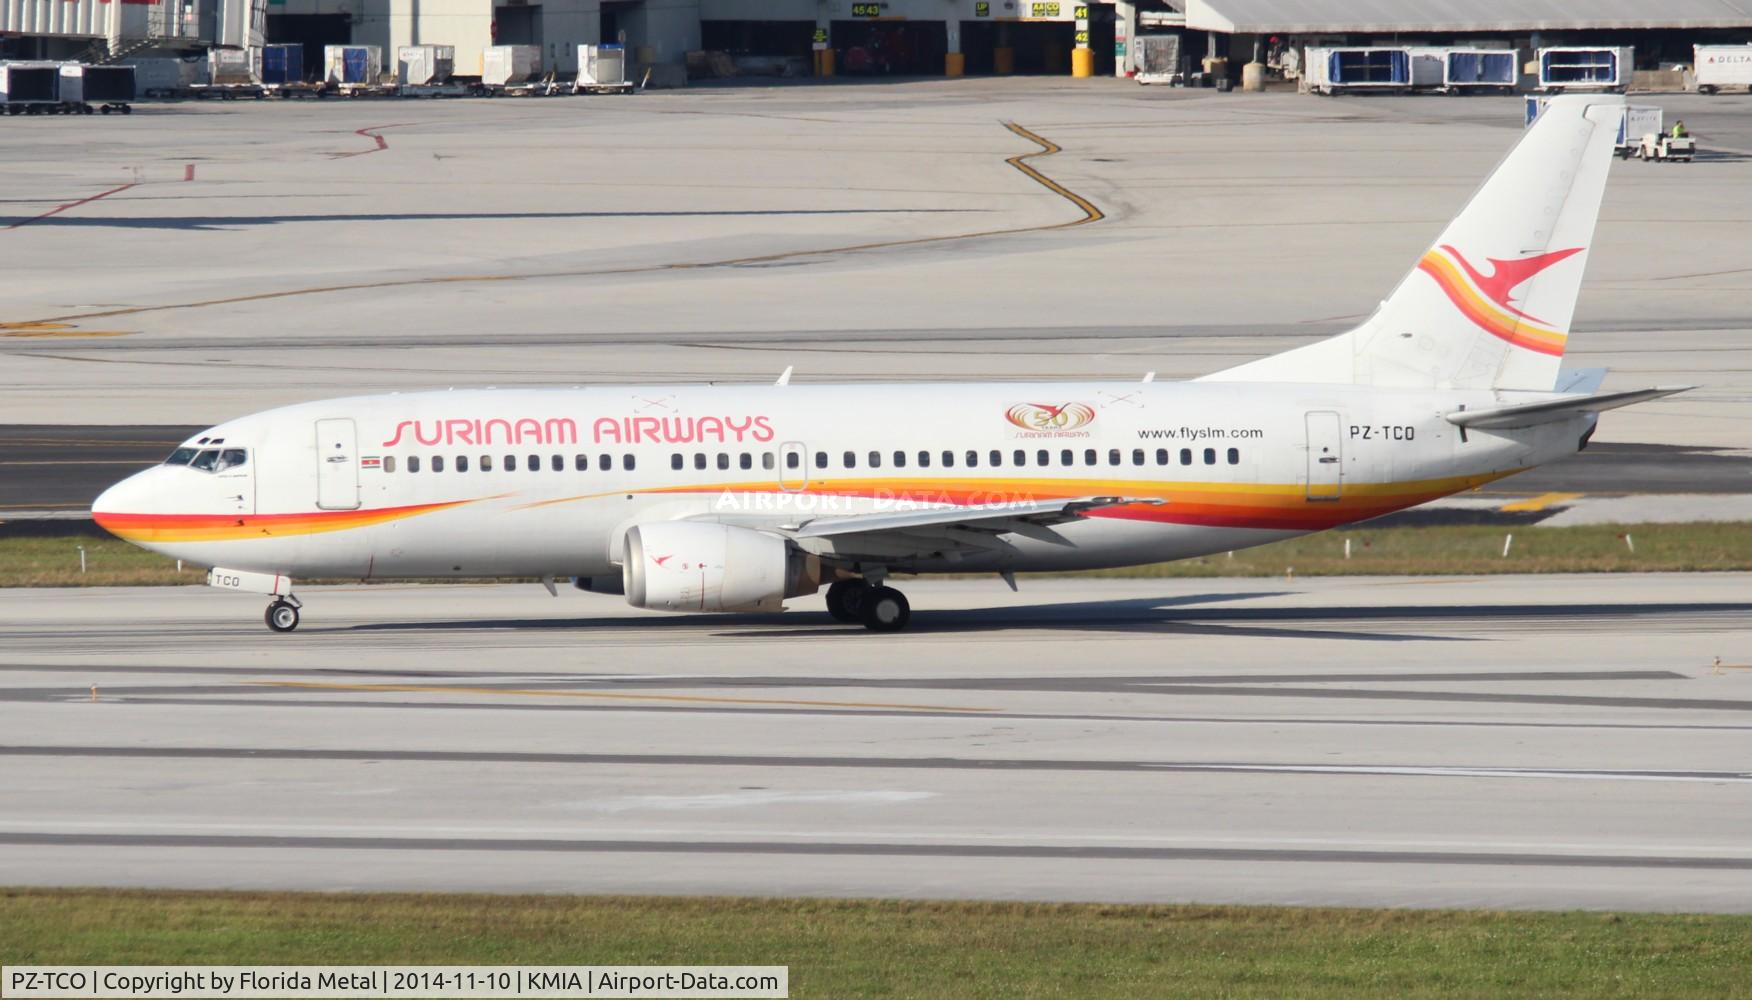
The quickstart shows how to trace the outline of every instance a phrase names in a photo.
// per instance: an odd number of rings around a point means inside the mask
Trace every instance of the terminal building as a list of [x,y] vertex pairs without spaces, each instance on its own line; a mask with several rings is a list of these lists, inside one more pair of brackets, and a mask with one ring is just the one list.
[[1752,41],[1752,5],[1739,0],[1594,0],[1566,5],[1540,0],[1396,0],[1388,5],[1347,0],[662,0],[0,0],[0,57],[114,59],[137,53],[161,54],[219,46],[303,43],[307,68],[318,65],[322,45],[382,45],[391,65],[396,47],[417,44],[453,45],[458,74],[478,73],[481,48],[498,43],[540,46],[545,66],[562,74],[575,72],[578,44],[621,43],[635,67],[652,69],[662,83],[678,83],[692,74],[724,76],[736,71],[797,75],[1131,75],[1143,69],[1148,51],[1171,51],[1183,70],[1241,79],[1241,65],[1313,45],[1433,45],[1487,43],[1516,48],[1575,43],[1634,47],[1639,71],[1689,59],[1691,45]]

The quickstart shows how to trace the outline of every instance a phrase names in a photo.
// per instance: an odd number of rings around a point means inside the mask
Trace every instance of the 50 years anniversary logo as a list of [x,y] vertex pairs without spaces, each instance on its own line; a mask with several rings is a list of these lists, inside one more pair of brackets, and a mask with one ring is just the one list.
[[1096,418],[1096,411],[1089,404],[1078,402],[1068,402],[1060,404],[1020,403],[1011,406],[1005,413],[1009,423],[1020,429],[1019,437],[1087,437],[1089,432],[1082,430]]

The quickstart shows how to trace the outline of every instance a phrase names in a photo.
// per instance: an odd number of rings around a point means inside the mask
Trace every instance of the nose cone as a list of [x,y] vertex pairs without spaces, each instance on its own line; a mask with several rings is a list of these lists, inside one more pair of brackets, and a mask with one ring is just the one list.
[[108,488],[95,499],[91,509],[94,521],[106,530],[123,539],[134,540],[130,527],[141,515],[156,513],[158,503],[153,485],[161,474],[161,467],[155,467],[129,477]]

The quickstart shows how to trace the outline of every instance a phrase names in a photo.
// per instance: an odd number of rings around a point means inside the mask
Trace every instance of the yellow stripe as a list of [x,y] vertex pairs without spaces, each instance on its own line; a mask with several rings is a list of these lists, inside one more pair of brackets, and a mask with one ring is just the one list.
[[245,682],[259,686],[310,689],[391,692],[404,693],[464,693],[468,694],[648,701],[874,709],[888,709],[983,713],[999,711],[990,708],[870,702],[847,702],[797,699],[762,699],[716,696],[646,694],[641,693],[558,691],[489,688],[485,687],[378,684],[357,684],[310,682]]

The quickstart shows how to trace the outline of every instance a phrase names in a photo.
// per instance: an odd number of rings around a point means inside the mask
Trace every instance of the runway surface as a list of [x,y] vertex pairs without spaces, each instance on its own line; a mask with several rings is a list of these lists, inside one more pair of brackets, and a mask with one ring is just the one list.
[[649,615],[599,595],[547,596],[538,586],[311,589],[298,633],[267,633],[257,600],[191,588],[0,592],[0,884],[814,895],[1752,911],[1752,662],[1752,576],[1674,576],[1152,581],[1025,580],[1019,595],[992,579],[911,582],[916,631],[886,637],[832,624],[812,598],[785,614],[739,618]]

